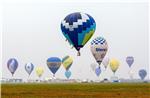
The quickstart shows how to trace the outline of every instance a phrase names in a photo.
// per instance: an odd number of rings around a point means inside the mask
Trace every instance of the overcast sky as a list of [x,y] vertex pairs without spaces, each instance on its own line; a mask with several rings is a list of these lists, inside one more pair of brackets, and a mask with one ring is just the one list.
[[[19,63],[19,66],[14,75],[15,78],[19,78],[28,79],[28,75],[24,68],[25,63],[31,62],[36,66],[44,66],[44,73],[42,78],[48,77],[52,77],[52,74],[46,65],[46,61],[48,57],[56,56],[61,58],[67,55],[73,56],[74,62],[70,69],[72,73],[71,78],[80,79],[91,79],[95,80],[102,79],[105,77],[110,78],[113,74],[108,66],[105,72],[102,64],[102,73],[98,78],[92,70],[90,66],[91,63],[96,63],[96,62],[90,50],[90,43],[95,37],[99,36],[103,36],[107,40],[109,48],[106,57],[119,59],[120,63],[120,66],[116,73],[119,78],[129,78],[128,71],[129,73],[129,68],[125,61],[127,56],[134,56],[135,60],[131,70],[134,74],[134,78],[139,78],[138,73],[139,69],[145,69],[148,71],[149,66],[148,61],[148,3],[121,3],[117,2],[111,3],[107,2],[101,3],[78,3],[80,2],[73,3],[69,3],[43,2],[41,1],[29,3],[4,3],[3,14],[3,59],[2,70],[3,72],[2,77],[11,78],[11,74],[7,68],[7,63],[8,59],[13,57],[17,59]],[[66,42],[60,28],[60,24],[64,17],[73,12],[80,12],[87,13],[95,19],[97,27],[95,33],[86,45],[81,50],[81,56],[77,56],[77,53],[75,49],[71,49],[70,45]],[[56,78],[64,78],[65,70],[62,65],[56,74]],[[29,78],[38,78],[34,70]]]

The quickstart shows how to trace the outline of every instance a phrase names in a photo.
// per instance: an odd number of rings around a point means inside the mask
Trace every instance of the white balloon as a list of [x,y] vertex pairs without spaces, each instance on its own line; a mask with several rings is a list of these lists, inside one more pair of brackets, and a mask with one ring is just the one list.
[[91,66],[91,68],[94,72],[97,66],[97,64],[96,63],[92,63]]

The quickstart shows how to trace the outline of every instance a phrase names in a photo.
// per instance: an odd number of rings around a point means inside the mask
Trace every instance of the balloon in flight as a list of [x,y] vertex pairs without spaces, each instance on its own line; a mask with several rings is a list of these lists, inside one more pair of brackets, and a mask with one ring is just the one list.
[[73,61],[72,57],[68,56],[66,56],[62,59],[62,63],[65,69],[68,70],[69,70],[69,69],[71,66],[73,62]]
[[120,65],[119,61],[116,59],[111,59],[110,62],[110,67],[113,73],[114,72],[115,73]]
[[43,67],[38,66],[37,68],[36,66],[36,73],[38,77],[41,77],[44,72],[44,71]]
[[80,54],[80,49],[84,47],[84,46],[92,36],[94,33],[96,28],[96,24],[94,19],[93,18],[93,17],[88,14],[79,12],[74,12],[76,13],[72,13],[65,17],[63,21],[61,23],[61,29],[63,34],[72,46],[75,47],[75,48],[78,52],[78,57]]
[[98,77],[100,75],[101,71],[100,67],[98,67],[95,69],[95,73]]
[[56,71],[57,72],[61,65],[61,59],[57,57],[51,57],[47,59],[47,65],[49,69],[53,74],[55,76]]
[[66,69],[65,75],[67,79],[69,79],[71,75],[71,71],[67,70]]
[[146,78],[147,73],[145,69],[141,69],[140,71],[139,69],[139,75],[142,80],[144,80],[145,76]]
[[104,64],[105,70],[109,64],[109,58],[104,58],[104,60],[102,62],[103,66]]
[[108,46],[106,40],[102,37],[99,37],[95,38],[93,41],[92,39],[91,46],[91,51],[98,64],[100,65],[107,52],[108,48]]
[[134,57],[132,56],[128,56],[127,58],[126,56],[126,61],[129,67],[131,67],[134,61]]
[[14,58],[10,58],[7,63],[7,67],[10,72],[11,72],[12,76],[13,76],[15,72],[18,67],[18,61]]
[[30,75],[34,68],[34,65],[31,63],[27,63],[26,65],[25,63],[25,68],[26,72]]
[[95,71],[97,64],[93,63],[91,64],[91,68],[94,72]]

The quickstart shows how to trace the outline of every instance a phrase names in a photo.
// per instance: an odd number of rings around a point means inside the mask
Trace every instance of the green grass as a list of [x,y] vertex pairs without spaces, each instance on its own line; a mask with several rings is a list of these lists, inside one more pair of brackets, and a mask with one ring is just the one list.
[[1,85],[2,95],[1,97],[4,98],[150,98],[150,84],[148,83],[77,83],[75,84],[71,83],[65,84],[3,84]]

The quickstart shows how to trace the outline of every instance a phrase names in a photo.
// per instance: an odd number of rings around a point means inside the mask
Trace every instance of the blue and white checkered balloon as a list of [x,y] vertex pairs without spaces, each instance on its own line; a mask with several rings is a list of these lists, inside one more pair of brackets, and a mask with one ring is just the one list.
[[92,39],[91,46],[91,51],[98,64],[100,65],[107,52],[108,48],[108,46],[106,40],[102,37],[99,37],[95,38],[93,41]]
[[75,47],[75,48],[78,52],[79,54],[80,48],[81,48],[85,45],[92,36],[94,33],[96,28],[96,24],[94,19],[89,14],[78,12],[74,12],[76,13],[72,13],[68,15],[67,15],[61,23],[61,29],[63,34],[71,45],[74,47]]

